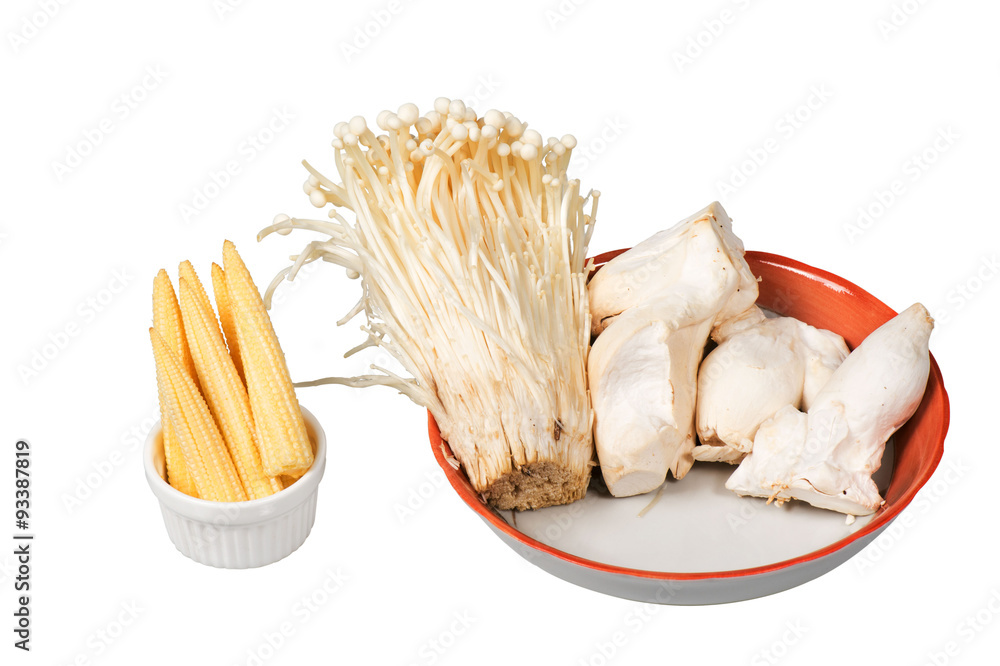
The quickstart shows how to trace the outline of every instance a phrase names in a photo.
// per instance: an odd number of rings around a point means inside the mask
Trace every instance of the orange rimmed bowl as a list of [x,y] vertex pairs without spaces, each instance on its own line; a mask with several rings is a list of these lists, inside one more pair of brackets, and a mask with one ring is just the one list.
[[[805,583],[839,566],[872,542],[905,508],[931,477],[941,460],[949,419],[949,404],[940,369],[931,354],[931,369],[923,400],[912,418],[892,436],[877,478],[885,503],[878,512],[848,525],[842,515],[794,502],[777,507],[755,498],[740,498],[723,487],[734,467],[718,463],[698,463],[681,483],[670,479],[653,507],[654,494],[629,498],[613,498],[594,484],[584,499],[573,504],[527,512],[498,512],[486,505],[472,487],[464,471],[454,469],[446,460],[453,454],[429,414],[429,438],[435,458],[458,495],[511,548],[542,569],[569,582],[610,595],[645,602],[685,605],[724,603],[765,596]],[[758,305],[841,334],[853,350],[868,334],[897,313],[869,293],[837,275],[775,254],[747,251],[748,266],[760,279]],[[598,268],[625,249],[595,256]]]

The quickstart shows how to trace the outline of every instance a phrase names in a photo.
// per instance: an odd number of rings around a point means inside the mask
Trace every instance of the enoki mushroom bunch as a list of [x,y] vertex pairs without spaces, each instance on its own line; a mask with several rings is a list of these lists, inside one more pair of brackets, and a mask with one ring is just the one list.
[[364,311],[366,340],[346,355],[371,346],[383,347],[412,375],[406,378],[376,366],[372,375],[307,382],[391,386],[430,410],[476,490],[498,509],[526,509],[571,502],[584,496],[593,462],[592,413],[585,372],[590,337],[585,258],[597,211],[599,192],[582,195],[579,181],[568,179],[567,169],[576,140],[570,135],[547,139],[511,114],[491,109],[481,117],[458,100],[437,99],[432,110],[421,116],[413,103],[377,115],[378,136],[360,115],[335,126],[332,144],[339,183],[305,163],[310,175],[304,187],[314,207],[329,208],[327,221],[281,216],[258,237],[305,228],[325,237],[310,243],[266,290],[268,299],[282,279],[293,279],[302,265],[319,259],[345,267],[350,277],[361,277],[362,295],[357,305],[338,323],[343,324]]

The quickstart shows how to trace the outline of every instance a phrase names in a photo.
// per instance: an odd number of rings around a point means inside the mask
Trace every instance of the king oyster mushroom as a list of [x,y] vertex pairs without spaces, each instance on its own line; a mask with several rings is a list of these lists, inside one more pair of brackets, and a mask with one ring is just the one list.
[[741,316],[725,323],[712,332],[712,338],[721,344],[706,356],[699,370],[698,379],[696,421],[700,445],[694,448],[694,460],[738,463],[752,449],[754,437],[760,424],[786,405],[808,409],[814,397],[849,353],[842,337],[832,332],[815,328],[791,317],[766,317],[755,305]]
[[725,486],[743,496],[749,495],[779,500],[799,499],[818,507],[855,515],[866,515],[874,512],[883,502],[871,476],[879,468],[886,441],[916,410],[923,396],[929,372],[928,341],[934,322],[923,305],[917,303],[876,329],[844,361],[814,398],[806,414],[789,405],[782,408],[770,419],[761,424],[755,436],[752,452],[744,458]]
[[732,233],[731,221],[717,201],[669,229],[660,232],[609,262],[595,276],[588,287],[593,333],[599,333],[588,358],[588,378],[595,416],[595,445],[605,483],[613,496],[630,496],[654,490],[663,483],[669,470],[678,480],[685,475],[693,463],[697,371],[709,333],[717,325],[749,309],[757,298],[757,283],[745,261],[742,242]]
[[[719,202],[714,202],[705,208],[668,229],[659,232],[606,263],[587,285],[593,335],[599,335],[622,312],[632,307],[670,299],[678,313],[689,307],[691,320],[712,319],[719,323],[742,312],[754,304],[757,296],[757,282],[743,258],[744,244],[732,231],[732,222]],[[734,305],[727,308],[725,319],[717,316],[731,297]]]

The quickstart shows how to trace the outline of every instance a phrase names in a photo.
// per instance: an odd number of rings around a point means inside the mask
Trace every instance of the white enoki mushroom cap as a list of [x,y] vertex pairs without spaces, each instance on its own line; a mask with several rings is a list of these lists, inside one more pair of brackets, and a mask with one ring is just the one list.
[[[273,218],[272,225],[281,225],[286,222],[290,221],[290,216],[283,214],[278,214]],[[282,235],[287,235],[291,233],[292,229],[290,226],[278,229],[277,232]],[[310,176],[310,181],[312,178]]]
[[516,140],[523,134],[525,127],[516,117],[512,116],[507,119],[505,126],[505,131],[510,137]]
[[495,109],[488,110],[483,118],[485,126],[486,124],[496,129],[501,129],[505,126],[506,116],[501,112]]
[[[486,151],[494,151],[502,159],[513,155],[528,164],[539,162],[540,185],[548,187],[561,182],[552,175],[565,169],[569,154],[576,145],[576,138],[568,134],[559,139],[551,137],[544,141],[541,134],[510,113],[491,109],[481,118],[460,100],[439,97],[435,100],[434,109],[420,117],[418,107],[412,103],[401,104],[396,112],[384,110],[377,115],[376,126],[387,133],[374,137],[362,116],[335,124],[332,148],[349,153],[342,158],[344,166],[357,168],[359,159],[364,159],[380,177],[389,178],[398,165],[391,163],[395,156],[401,158],[404,172],[413,173],[419,164],[436,151],[443,150],[450,156],[467,151],[469,158],[474,158],[482,142]],[[313,206],[322,207],[329,203],[344,203],[331,200],[327,191],[314,174],[303,186]],[[503,191],[504,181],[494,173],[489,186],[495,192]],[[369,149],[356,155],[351,149],[358,146]],[[480,171],[487,174],[493,165],[486,164]],[[394,148],[393,138],[399,143]]]
[[407,103],[400,106],[397,112],[397,116],[404,125],[411,126],[416,122],[419,117],[418,107],[412,103]]

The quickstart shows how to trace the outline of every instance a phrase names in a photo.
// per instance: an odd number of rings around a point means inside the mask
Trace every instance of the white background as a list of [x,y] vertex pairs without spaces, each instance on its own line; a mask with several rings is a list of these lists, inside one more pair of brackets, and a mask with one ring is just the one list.
[[[995,212],[1000,6],[983,0],[947,3],[888,0],[806,3],[787,0],[658,4],[620,1],[480,3],[434,0],[319,2],[45,2],[9,0],[0,18],[3,139],[0,257],[4,294],[1,435],[4,449],[0,535],[12,533],[12,442],[22,436],[34,444],[33,652],[13,649],[11,548],[1,547],[3,663],[247,663],[284,621],[295,631],[265,663],[640,664],[670,661],[761,664],[779,653],[784,663],[925,663],[954,641],[949,663],[981,664],[1000,650],[996,557],[995,488],[996,264],[1000,240]],[[570,585],[535,568],[502,545],[448,487],[437,487],[411,516],[397,512],[435,473],[422,410],[389,390],[300,389],[300,400],[320,417],[331,444],[314,533],[293,557],[256,571],[222,571],[195,564],[174,551],[142,474],[138,443],[158,413],[148,335],[152,276],[187,257],[205,277],[225,238],[234,240],[262,286],[310,236],[253,238],[279,212],[310,216],[300,159],[329,168],[334,122],[412,101],[425,110],[439,94],[513,111],[547,136],[573,132],[581,142],[575,174],[604,193],[591,253],[630,245],[721,197],[747,247],[784,254],[843,275],[899,310],[919,299],[939,318],[931,346],[945,376],[953,410],[944,463],[966,470],[948,481],[939,471],[908,526],[824,577],[774,597],[725,606],[651,609]],[[356,299],[358,286],[328,265],[287,288],[272,314],[295,380],[361,372],[372,358],[345,361],[340,354],[361,339],[355,324],[338,330],[332,324]],[[330,572],[347,580],[303,620],[295,605],[324,586]],[[233,160],[240,170],[222,188],[211,188],[212,176]],[[626,644],[603,662],[599,644],[624,631]],[[28,374],[34,354],[61,340],[58,351]],[[136,607],[137,618],[118,632],[123,605]],[[196,215],[183,215],[199,193],[211,195]],[[462,614],[472,625],[457,637],[448,634]],[[965,618],[978,612],[983,625],[971,632]],[[858,207],[875,211],[861,228]]]

